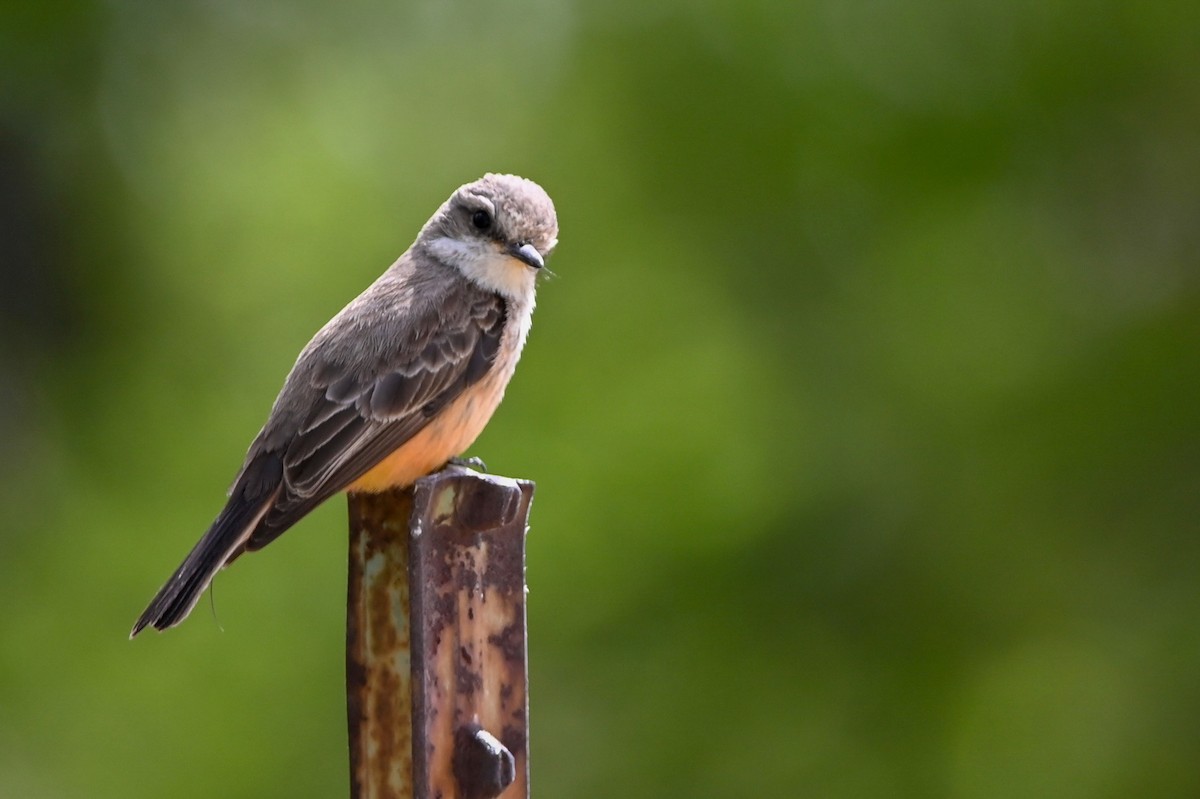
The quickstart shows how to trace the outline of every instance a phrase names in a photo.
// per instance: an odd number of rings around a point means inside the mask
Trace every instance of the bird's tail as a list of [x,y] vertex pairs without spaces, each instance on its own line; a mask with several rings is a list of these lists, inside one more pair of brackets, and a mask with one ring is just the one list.
[[240,548],[270,508],[278,492],[272,492],[253,501],[247,501],[245,494],[236,488],[228,504],[137,620],[130,634],[131,639],[149,625],[160,631],[182,622],[195,606],[215,575]]

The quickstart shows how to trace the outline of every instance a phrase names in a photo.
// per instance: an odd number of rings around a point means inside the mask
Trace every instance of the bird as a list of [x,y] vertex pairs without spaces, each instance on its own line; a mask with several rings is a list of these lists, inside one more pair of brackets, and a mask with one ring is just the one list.
[[148,627],[163,631],[185,620],[217,573],[247,551],[259,551],[327,499],[340,492],[379,492],[405,487],[460,457],[477,438],[501,401],[530,331],[537,277],[557,243],[558,225],[553,201],[537,183],[514,175],[489,173],[456,189],[420,230],[413,244],[373,282],[317,332],[298,356],[230,488],[225,507],[133,625],[131,639]]

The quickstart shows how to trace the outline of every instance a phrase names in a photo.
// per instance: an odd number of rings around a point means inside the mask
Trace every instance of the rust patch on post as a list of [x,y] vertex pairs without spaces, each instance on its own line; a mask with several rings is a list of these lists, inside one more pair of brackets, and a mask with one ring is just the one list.
[[528,799],[528,758],[525,584],[525,534],[534,485],[528,482],[482,475],[460,468],[451,468],[417,482],[411,526],[411,572],[413,622],[414,784],[417,799]]
[[347,689],[352,799],[409,799],[412,795],[412,687],[409,578],[409,522],[414,504],[411,490],[349,495],[350,537],[347,619]]

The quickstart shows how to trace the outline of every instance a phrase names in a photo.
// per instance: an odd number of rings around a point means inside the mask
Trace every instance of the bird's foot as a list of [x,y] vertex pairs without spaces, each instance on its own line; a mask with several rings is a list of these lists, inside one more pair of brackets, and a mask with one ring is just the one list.
[[480,472],[487,473],[488,471],[486,464],[480,458],[476,457],[462,458],[464,457],[453,457],[448,462],[449,465],[472,469]]

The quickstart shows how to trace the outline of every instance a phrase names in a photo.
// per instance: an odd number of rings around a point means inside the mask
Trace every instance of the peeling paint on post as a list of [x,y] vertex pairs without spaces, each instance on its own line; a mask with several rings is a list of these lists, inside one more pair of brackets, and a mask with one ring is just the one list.
[[352,495],[349,500],[350,532],[347,620],[347,689],[352,799],[412,799],[412,705],[409,560],[409,522],[412,512],[412,491],[395,491],[381,494]]
[[528,728],[525,589],[525,535],[534,486],[531,482],[482,475],[463,469],[450,469],[417,482],[412,531],[414,746],[414,782],[418,797],[450,799],[528,799]]
[[528,757],[524,542],[534,484],[451,467],[419,481],[412,491],[350,496],[350,584],[348,590],[347,677],[353,799],[528,799]]

